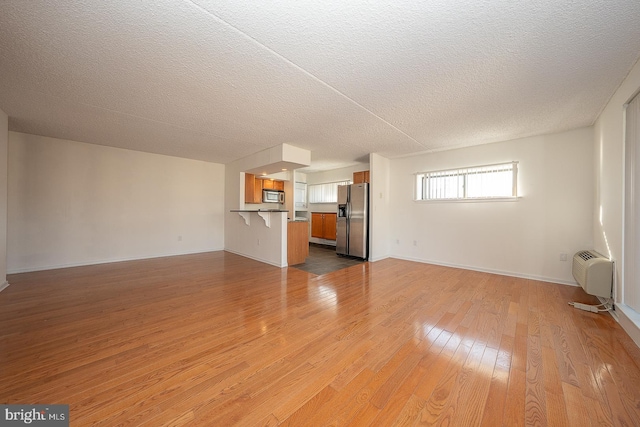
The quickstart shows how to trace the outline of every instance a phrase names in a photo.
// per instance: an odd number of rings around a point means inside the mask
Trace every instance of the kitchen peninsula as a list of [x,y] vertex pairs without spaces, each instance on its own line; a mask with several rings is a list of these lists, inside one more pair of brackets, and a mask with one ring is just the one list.
[[241,217],[245,220],[246,225],[250,226],[251,219],[251,213],[255,213],[264,220],[266,227],[270,228],[271,218],[271,213],[288,213],[288,210],[272,209],[255,209],[251,210],[247,209],[233,209],[229,212],[235,212],[239,213]]
[[[285,189],[285,203],[274,203],[269,206],[258,206],[246,203],[246,174],[266,176],[287,171],[291,174],[294,170],[308,166],[312,163],[310,151],[286,144],[281,144],[229,163],[225,167],[225,208],[224,229],[225,251],[230,252],[279,267],[288,267],[287,257],[288,217],[293,208],[293,191],[292,178],[283,178]],[[280,209],[268,209],[272,206]]]
[[[244,222],[245,228],[239,227],[242,231],[238,237],[244,242],[245,247],[250,247],[254,249],[251,258],[281,267],[303,263],[308,255],[308,221],[287,221],[288,210],[272,209],[233,209],[229,211],[238,214],[240,220]],[[274,255],[278,256],[275,263],[270,258]]]

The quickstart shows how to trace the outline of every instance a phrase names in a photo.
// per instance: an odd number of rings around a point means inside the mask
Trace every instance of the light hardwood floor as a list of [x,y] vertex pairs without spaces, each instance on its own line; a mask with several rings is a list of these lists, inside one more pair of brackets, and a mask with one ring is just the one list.
[[10,275],[10,286],[0,294],[0,403],[69,403],[72,425],[216,426],[425,425],[476,426],[565,425],[640,425],[640,351],[609,315],[574,310],[567,301],[595,302],[579,288],[391,259],[358,265],[319,277],[296,269],[280,269],[224,252],[202,254]]

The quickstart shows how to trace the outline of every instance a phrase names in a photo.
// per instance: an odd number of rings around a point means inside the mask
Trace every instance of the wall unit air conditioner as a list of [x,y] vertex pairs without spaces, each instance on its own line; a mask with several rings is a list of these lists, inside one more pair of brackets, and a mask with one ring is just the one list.
[[591,250],[584,250],[576,253],[573,258],[572,273],[574,278],[586,293],[605,298],[611,298],[613,262],[596,252]]

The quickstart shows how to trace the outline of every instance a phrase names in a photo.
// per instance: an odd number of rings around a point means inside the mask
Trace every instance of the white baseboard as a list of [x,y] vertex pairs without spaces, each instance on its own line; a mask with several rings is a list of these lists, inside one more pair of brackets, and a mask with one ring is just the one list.
[[139,257],[128,257],[86,261],[87,262],[57,264],[34,267],[27,267],[8,270],[7,274],[16,274],[20,273],[40,271],[57,269],[74,267],[103,264],[119,262],[140,260],[166,257],[183,255],[187,255],[210,252],[221,251],[225,248],[213,248],[205,250],[192,252],[174,252],[170,253]]
[[281,265],[275,262],[265,259],[240,252],[229,249],[224,249],[224,251],[228,252],[247,258],[274,266],[279,268],[283,268],[288,266],[286,259]]
[[388,255],[382,255],[384,256],[370,257],[369,256],[368,261],[371,262],[375,262],[380,261],[391,257]]
[[615,304],[615,311],[611,312],[612,316],[614,317],[635,343],[640,348],[640,314],[631,308],[623,304]]
[[445,263],[437,261],[427,260],[402,256],[392,255],[389,257],[393,258],[416,262],[436,265],[461,269],[481,272],[500,275],[534,280],[558,284],[573,286],[578,286],[577,282],[572,282],[560,279],[534,275],[518,273],[509,271],[482,268],[471,266],[457,264]]
[[310,237],[309,239],[309,243],[331,246],[336,246],[336,240],[330,240],[318,238]]
[[0,292],[7,288],[9,285],[8,281],[5,280],[3,284],[1,285],[0,286]]

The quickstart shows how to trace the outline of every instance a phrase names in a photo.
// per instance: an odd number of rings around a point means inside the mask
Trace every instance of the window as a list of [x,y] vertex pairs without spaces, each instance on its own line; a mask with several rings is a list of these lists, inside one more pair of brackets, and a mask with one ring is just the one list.
[[518,162],[507,163],[449,170],[416,173],[416,200],[450,200],[473,199],[508,198],[517,198],[517,168]]
[[346,185],[351,184],[351,181],[347,180],[343,181],[327,183],[310,185],[308,187],[309,199],[309,203],[337,203],[337,189],[338,185]]
[[[638,268],[640,259],[640,136],[640,95],[636,95],[625,107],[625,171],[624,238],[623,289],[622,301],[625,305],[633,309],[636,313],[640,313],[640,268]],[[600,225],[604,229],[601,216]]]

